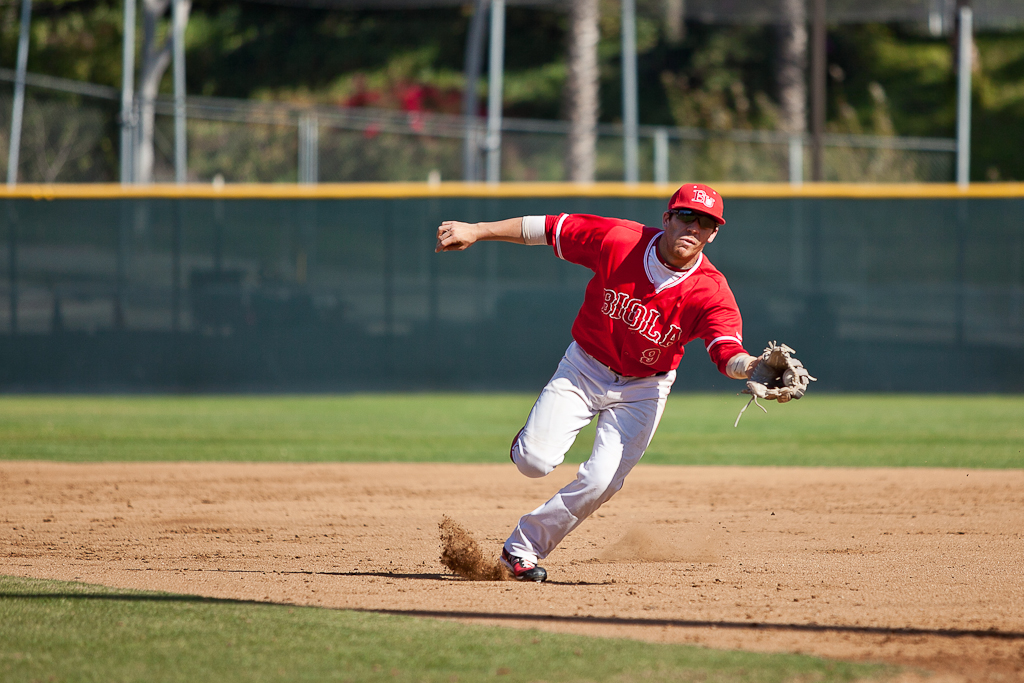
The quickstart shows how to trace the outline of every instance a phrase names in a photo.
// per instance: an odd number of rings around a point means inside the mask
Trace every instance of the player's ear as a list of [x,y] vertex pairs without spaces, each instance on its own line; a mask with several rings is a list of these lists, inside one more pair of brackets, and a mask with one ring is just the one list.
[[671,220],[672,214],[668,211],[663,212],[663,229],[667,229]]
[[719,228],[717,227],[716,227],[709,237],[707,241],[707,243],[709,243],[713,242],[718,233]]

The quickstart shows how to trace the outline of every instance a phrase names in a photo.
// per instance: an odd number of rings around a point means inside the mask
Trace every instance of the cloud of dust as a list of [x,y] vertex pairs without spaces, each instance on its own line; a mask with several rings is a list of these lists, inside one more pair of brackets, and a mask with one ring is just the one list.
[[657,533],[646,527],[637,526],[629,528],[623,537],[602,552],[599,559],[610,561],[688,562],[714,562],[720,559],[710,529],[700,526],[688,529],[688,533],[681,534],[677,532],[670,535],[663,532]]
[[440,559],[442,564],[457,575],[467,579],[479,581],[504,581],[510,578],[509,574],[498,559],[486,560],[474,539],[462,526],[447,516],[443,516],[439,524],[441,551]]

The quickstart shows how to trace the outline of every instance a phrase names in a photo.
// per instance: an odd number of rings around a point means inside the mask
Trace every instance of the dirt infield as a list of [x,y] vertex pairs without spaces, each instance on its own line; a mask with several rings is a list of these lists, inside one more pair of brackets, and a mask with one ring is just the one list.
[[527,480],[507,465],[85,464],[2,462],[0,466],[0,573],[240,599],[397,612],[548,630],[763,651],[803,652],[836,658],[895,662],[940,673],[942,681],[1024,681],[1024,471],[637,467],[618,496],[578,529],[544,562],[551,580],[544,585],[458,579],[440,565],[438,525],[444,514],[459,522],[486,551],[495,553],[520,514],[535,507],[575,474],[570,465],[541,480]]

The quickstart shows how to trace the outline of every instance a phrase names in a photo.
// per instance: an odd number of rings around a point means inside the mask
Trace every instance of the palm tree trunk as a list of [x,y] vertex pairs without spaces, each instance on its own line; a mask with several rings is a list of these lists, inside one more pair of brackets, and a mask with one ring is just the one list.
[[599,105],[598,97],[599,77],[598,63],[599,17],[598,0],[572,0],[570,12],[570,39],[566,102],[569,110],[570,129],[568,143],[568,175],[571,182],[593,182],[596,168],[596,148]]
[[805,0],[782,0],[783,22],[779,29],[780,37],[780,48],[777,72],[777,82],[782,113],[782,125],[784,130],[792,134],[803,134],[806,129],[806,116],[807,87],[806,80],[808,37],[806,22]]
[[[144,31],[142,51],[142,66],[139,77],[138,93],[140,102],[136,176],[136,181],[142,183],[152,183],[155,160],[154,139],[155,125],[155,101],[158,94],[161,81],[172,59],[172,46],[173,32],[169,29],[161,45],[157,46],[157,28],[159,20],[167,11],[172,0],[143,0],[143,15]],[[191,2],[185,2],[186,19],[190,10]]]

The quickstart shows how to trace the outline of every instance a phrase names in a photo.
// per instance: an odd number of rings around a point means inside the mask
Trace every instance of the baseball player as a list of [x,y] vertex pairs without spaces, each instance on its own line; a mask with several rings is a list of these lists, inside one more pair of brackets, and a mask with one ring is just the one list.
[[[594,272],[571,332],[574,339],[511,445],[510,457],[523,475],[542,478],[558,467],[581,429],[597,416],[596,436],[590,458],[580,466],[575,479],[542,505],[522,517],[504,545],[500,559],[518,580],[543,582],[548,572],[536,564],[619,490],[651,441],[664,410],[686,343],[699,337],[721,372],[734,379],[749,379],[763,359],[749,354],[743,348],[741,314],[723,274],[702,254],[705,246],[713,242],[724,222],[722,196],[706,184],[686,184],[673,194],[658,229],[627,220],[584,215],[529,216],[485,223],[443,222],[438,229],[435,252],[464,250],[479,240],[496,240],[529,245],[550,245],[557,257],[586,267]],[[800,376],[793,391],[763,389],[764,384],[751,380],[747,393],[782,401],[801,396],[807,382]]]

